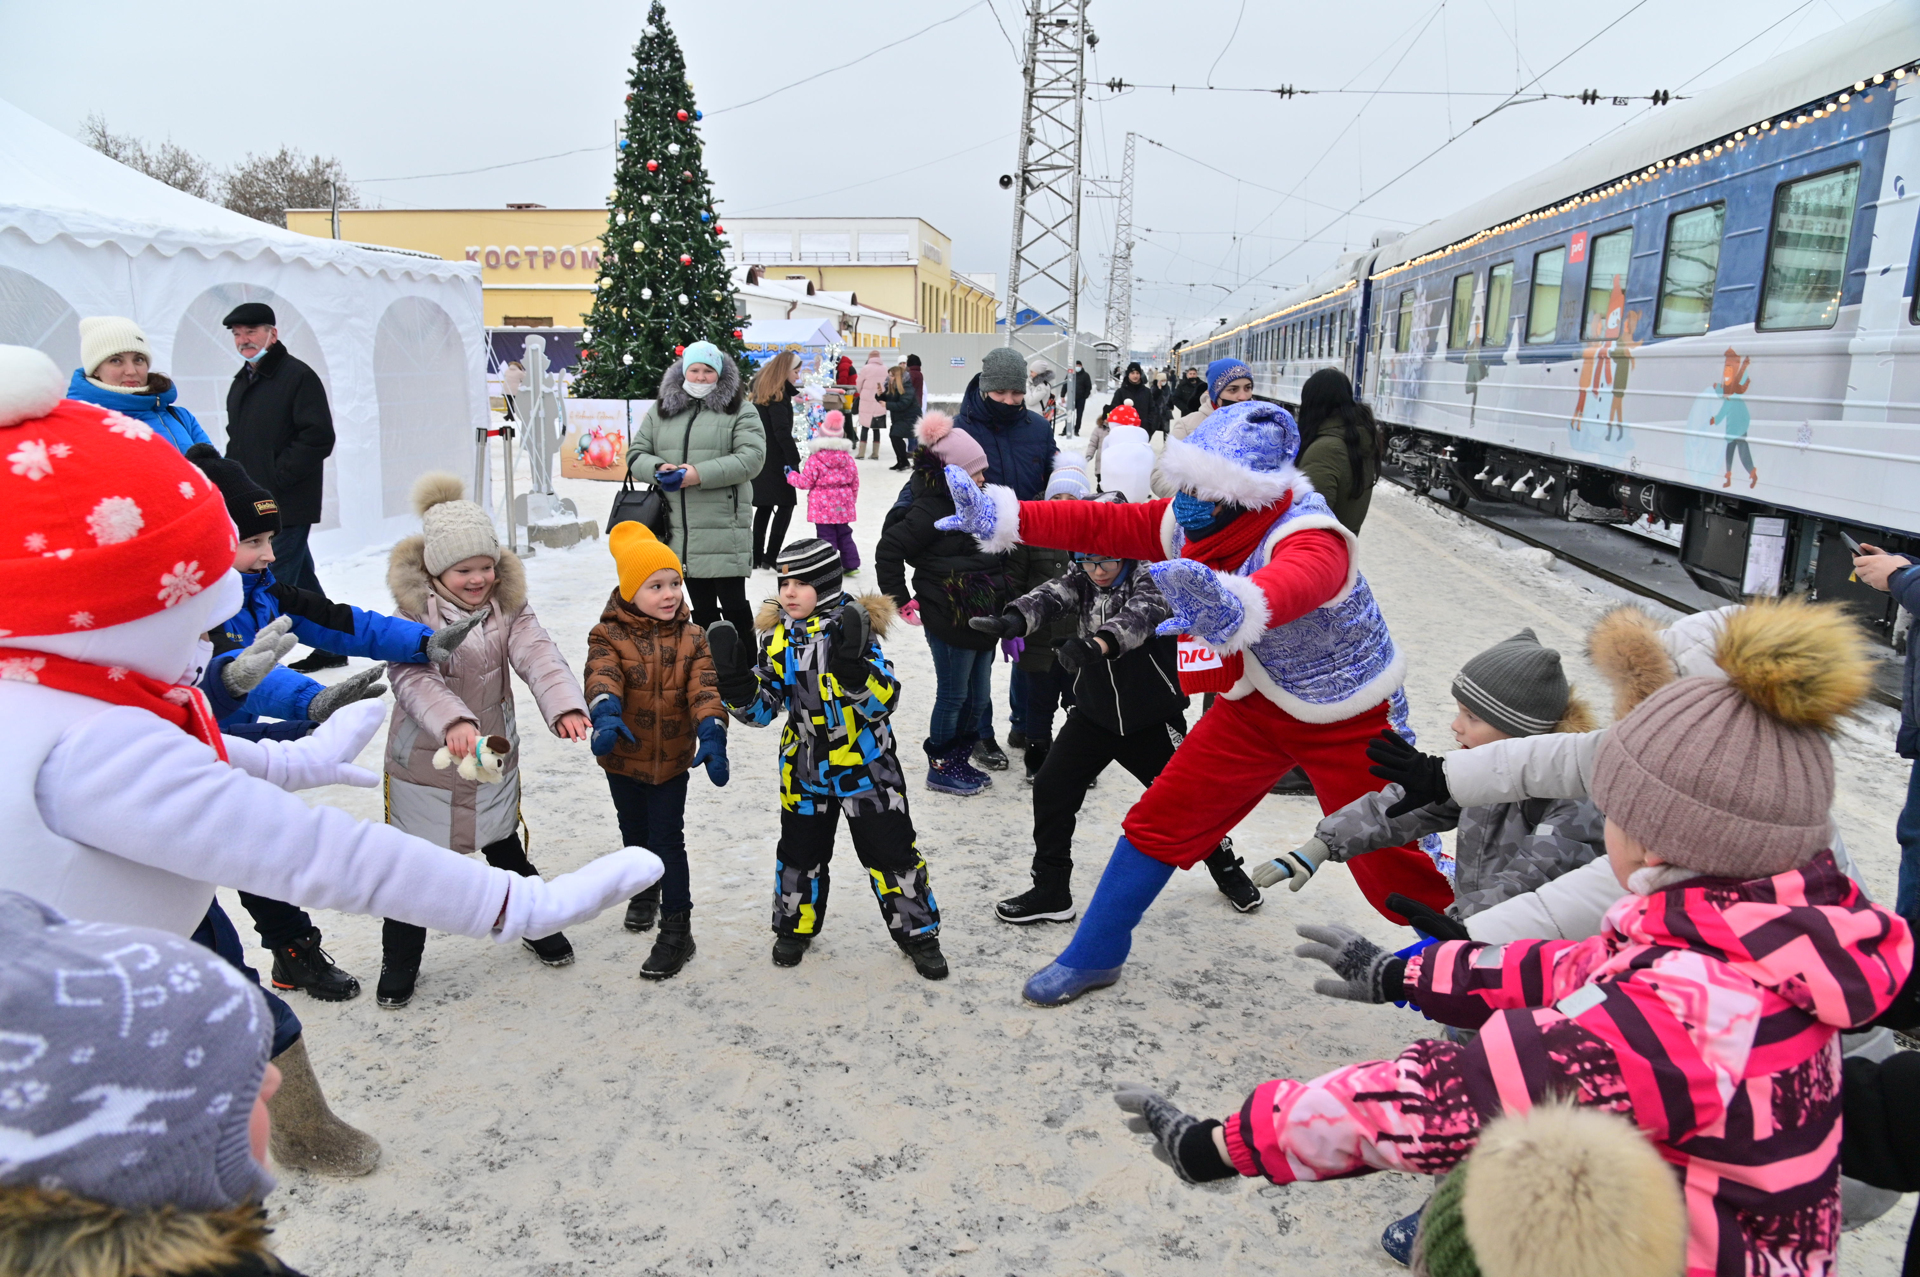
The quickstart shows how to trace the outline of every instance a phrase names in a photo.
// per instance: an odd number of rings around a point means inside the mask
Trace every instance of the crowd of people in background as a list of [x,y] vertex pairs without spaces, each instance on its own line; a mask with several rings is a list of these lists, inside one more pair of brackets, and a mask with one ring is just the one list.
[[[1319,994],[1365,1004],[1408,1003],[1445,1028],[1392,1058],[1259,1085],[1241,1108],[1210,1120],[1148,1085],[1121,1085],[1114,1099],[1181,1180],[1312,1181],[1391,1167],[1435,1178],[1431,1200],[1381,1233],[1387,1253],[1433,1277],[1549,1272],[1617,1277],[1830,1272],[1841,1229],[1920,1183],[1920,1053],[1890,1051],[1885,1030],[1920,1023],[1912,965],[1920,852],[1904,862],[1893,908],[1870,900],[1833,825],[1832,733],[1871,681],[1865,634],[1833,606],[1760,600],[1662,626],[1630,607],[1602,618],[1589,647],[1613,692],[1614,722],[1600,728],[1555,651],[1526,629],[1464,662],[1452,683],[1454,751],[1425,753],[1409,726],[1405,660],[1358,564],[1383,433],[1340,370],[1314,372],[1291,408],[1259,394],[1247,364],[1122,371],[1102,405],[1092,376],[993,348],[950,413],[929,402],[918,359],[841,358],[833,372],[853,403],[797,429],[802,361],[785,352],[747,370],[705,339],[687,344],[629,439],[627,471],[657,492],[659,521],[610,528],[609,597],[588,634],[553,636],[535,614],[524,567],[457,476],[427,473],[413,490],[421,530],[392,549],[387,613],[329,600],[309,550],[334,439],[324,386],[280,341],[271,307],[247,301],[227,316],[237,355],[223,451],[183,406],[137,323],[113,316],[81,320],[82,367],[67,377],[35,352],[0,347],[0,432],[26,424],[1,520],[17,528],[1,611],[0,720],[21,739],[0,806],[20,823],[0,861],[0,1016],[47,1049],[9,1068],[41,1089],[7,1107],[18,1147],[2,1167],[1,1268],[47,1248],[153,1248],[190,1233],[218,1272],[280,1272],[258,1222],[268,1160],[329,1175],[367,1174],[381,1149],[329,1111],[288,995],[357,997],[303,905],[382,918],[379,1006],[402,1013],[425,978],[427,929],[520,944],[547,967],[575,961],[564,928],[623,903],[627,930],[654,936],[639,975],[664,982],[697,956],[685,802],[695,773],[778,806],[770,962],[796,968],[824,928],[841,819],[897,952],[927,981],[949,976],[933,882],[939,821],[915,820],[911,794],[970,800],[1008,772],[1031,786],[1030,879],[994,909],[1007,925],[1078,924],[1021,992],[1030,1005],[1059,1008],[1117,983],[1170,875],[1204,863],[1233,918],[1342,864],[1379,918],[1418,937],[1397,953],[1348,924],[1298,927]],[[601,766],[626,848],[548,882],[520,839],[522,749],[511,675],[527,684],[542,731],[586,747]],[[110,968],[109,942],[168,964],[175,996],[126,1003],[172,1054],[134,1053],[100,1000],[67,996],[70,972]],[[1114,762],[1144,784],[1090,892],[1073,884],[1085,794]],[[1313,795],[1323,817],[1304,844],[1244,862],[1229,832],[1275,790]],[[924,773],[903,758],[894,720],[907,688],[888,649],[924,640],[933,670]],[[310,808],[287,791],[337,783],[384,785],[382,824]],[[1858,577],[1906,602],[1920,592],[1920,560],[1862,547]],[[778,773],[734,776],[728,733],[780,724]],[[886,435],[901,487],[877,524],[861,525],[860,489]],[[273,964],[265,990],[210,883],[237,888]],[[111,1092],[149,1097],[77,1138],[66,1107]],[[96,548],[54,589],[42,551],[71,528]],[[388,684],[396,702],[379,777],[352,762],[382,725]],[[178,1104],[182,1072],[205,1068],[229,1102]],[[353,656],[377,663],[325,686],[310,675]],[[995,716],[994,672],[1008,666],[1005,736]],[[141,784],[100,761],[135,750]],[[813,536],[790,536],[800,491]],[[1920,754],[1910,702],[1899,748]]]

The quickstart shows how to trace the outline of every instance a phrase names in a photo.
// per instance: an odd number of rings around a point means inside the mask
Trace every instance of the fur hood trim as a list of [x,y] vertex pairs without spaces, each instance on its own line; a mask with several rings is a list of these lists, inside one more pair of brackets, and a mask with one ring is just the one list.
[[1576,689],[1570,688],[1566,708],[1559,722],[1551,729],[1553,733],[1580,734],[1595,730],[1598,724],[1595,714]]
[[[735,361],[724,358],[716,387],[699,406],[728,414],[737,412],[743,399],[745,388]],[[685,367],[677,358],[663,376],[656,405],[661,418],[675,417],[696,402],[685,390]]]
[[[875,592],[853,597],[848,600],[859,603],[867,611],[874,637],[884,639],[898,613],[898,606],[890,595]],[[768,633],[781,623],[784,613],[777,599],[767,599],[756,612],[754,626],[756,633]]]
[[813,440],[811,446],[814,451],[844,451],[851,452],[854,446],[852,441],[843,436],[835,436],[827,435]]
[[1588,637],[1587,649],[1589,657],[1613,689],[1613,716],[1617,722],[1655,692],[1676,679],[1675,667],[1661,638],[1661,627],[1648,613],[1630,603],[1609,610],[1595,624]]
[[[425,536],[417,533],[398,542],[391,553],[386,580],[396,606],[409,617],[426,616],[427,599],[433,594],[432,577],[426,570],[424,559]],[[506,617],[517,613],[528,599],[524,566],[515,554],[503,548],[496,565],[497,581],[492,600]]]
[[210,1213],[181,1212],[170,1207],[144,1211],[129,1211],[55,1190],[16,1186],[0,1189],[0,1273],[31,1273],[39,1277],[178,1277],[237,1268],[262,1260],[270,1273],[282,1268],[269,1245],[264,1211],[256,1206],[238,1206]]
[[1204,500],[1230,503],[1246,509],[1266,509],[1290,494],[1299,499],[1314,491],[1311,482],[1290,462],[1277,471],[1258,471],[1240,461],[1203,449],[1184,439],[1169,439],[1159,460],[1158,471],[1174,488]]

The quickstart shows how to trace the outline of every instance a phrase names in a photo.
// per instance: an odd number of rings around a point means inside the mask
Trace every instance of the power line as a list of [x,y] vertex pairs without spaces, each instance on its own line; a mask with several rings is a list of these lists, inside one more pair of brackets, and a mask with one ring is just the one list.
[[909,167],[834,189],[793,196],[771,203],[735,211],[734,215],[743,216],[803,200],[812,199],[840,193],[891,179],[1003,142],[1016,135],[1012,132],[1008,132],[978,144]]
[[373,178],[354,178],[355,185],[388,182],[419,180],[476,174],[577,155],[605,149],[605,143],[545,156],[513,161],[470,169],[430,174]]
[[755,105],[794,88],[817,82],[825,77],[858,64],[878,54],[911,41],[926,33],[955,21],[976,9],[987,5],[989,0],[975,0],[975,2],[949,16],[901,38],[871,50],[851,60],[830,68],[811,72],[805,77],[775,89],[755,98],[705,113],[713,116]]
[[[1284,196],[1292,196],[1290,192],[1255,182],[1155,140],[1143,134],[1135,134],[1139,139],[1199,166],[1253,188]],[[1296,197],[1300,202],[1334,210],[1337,206],[1302,197]],[[1397,221],[1401,224],[1411,226],[1418,223],[1396,219],[1384,219],[1391,221]]]
[[1232,46],[1242,22],[1246,5],[1246,0],[1241,0],[1235,22],[1227,40],[1209,68],[1206,78],[1210,87],[1213,72]]

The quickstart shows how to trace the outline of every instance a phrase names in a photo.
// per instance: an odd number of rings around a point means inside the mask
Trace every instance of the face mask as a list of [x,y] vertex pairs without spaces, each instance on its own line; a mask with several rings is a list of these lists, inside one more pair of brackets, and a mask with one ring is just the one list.
[[717,387],[718,382],[698,382],[688,381],[683,384],[687,394],[697,400],[703,400],[711,394]]
[[1172,508],[1177,523],[1185,530],[1192,531],[1207,527],[1215,518],[1215,503],[1203,500],[1181,491],[1173,497]]

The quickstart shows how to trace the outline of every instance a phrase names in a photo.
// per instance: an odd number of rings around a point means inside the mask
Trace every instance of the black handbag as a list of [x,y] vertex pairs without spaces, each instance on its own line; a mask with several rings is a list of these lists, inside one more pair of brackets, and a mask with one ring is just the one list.
[[630,474],[625,477],[611,509],[606,530],[610,533],[615,526],[623,522],[638,522],[649,528],[663,545],[670,542],[673,527],[671,509],[665,493],[658,486],[636,487]]

